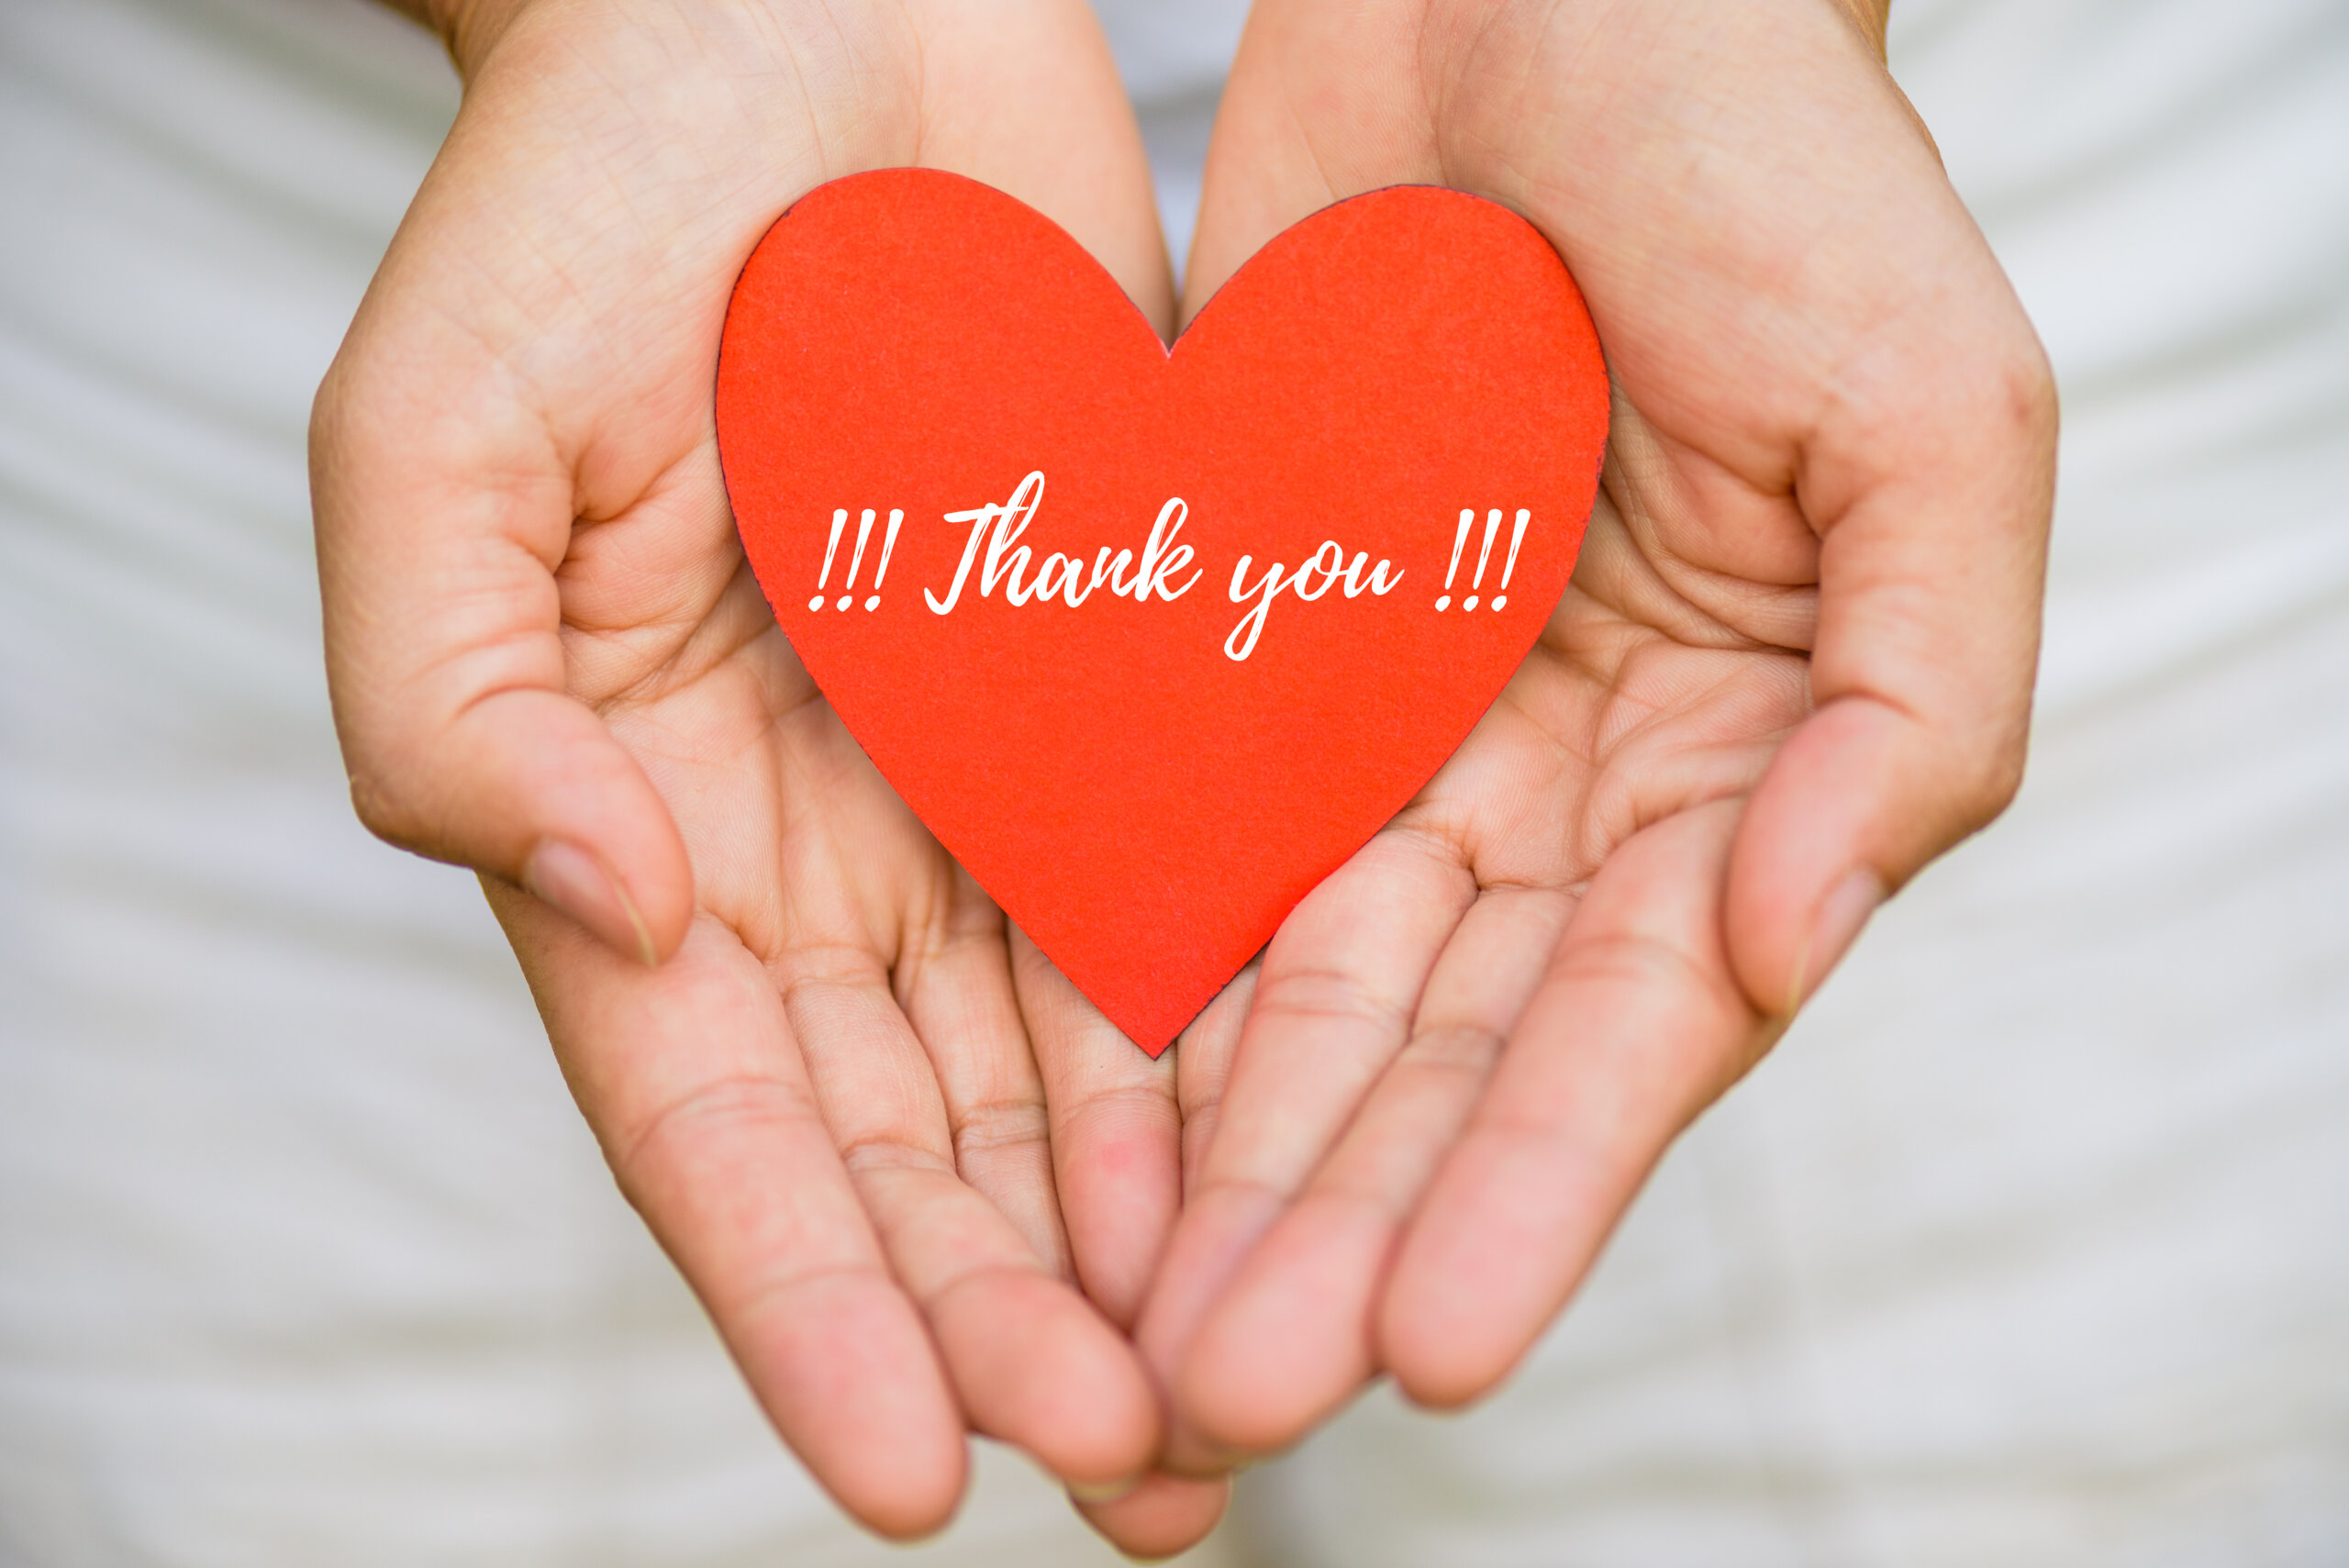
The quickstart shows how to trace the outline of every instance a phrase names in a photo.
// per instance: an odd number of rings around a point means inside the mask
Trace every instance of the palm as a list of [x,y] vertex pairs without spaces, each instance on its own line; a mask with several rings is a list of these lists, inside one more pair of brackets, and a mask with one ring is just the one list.
[[1670,584],[1679,562],[1650,552],[1611,494],[1597,507],[1577,573],[1531,653],[1469,740],[1387,831],[1453,849],[1478,887],[1570,892],[1586,884],[1628,839],[1684,809],[1742,792],[1758,778],[1775,744],[1801,719],[1809,705],[1804,665],[1808,627],[1775,643],[1691,602]]

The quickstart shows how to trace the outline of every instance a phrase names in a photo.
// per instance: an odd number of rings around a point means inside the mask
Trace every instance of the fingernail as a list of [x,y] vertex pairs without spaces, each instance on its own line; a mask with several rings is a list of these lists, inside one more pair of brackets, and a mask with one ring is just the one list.
[[529,893],[578,922],[621,953],[637,958],[650,968],[658,964],[648,928],[618,879],[591,852],[564,840],[542,839],[532,851],[523,870],[522,884]]
[[1099,1506],[1116,1502],[1131,1494],[1141,1483],[1140,1475],[1105,1482],[1092,1483],[1068,1482],[1065,1486],[1071,1497],[1081,1504]]
[[1873,871],[1863,867],[1849,873],[1823,900],[1797,964],[1786,1012],[1791,1018],[1816,985],[1815,982],[1829,973],[1843,955],[1875,910],[1883,903],[1887,895],[1883,883]]

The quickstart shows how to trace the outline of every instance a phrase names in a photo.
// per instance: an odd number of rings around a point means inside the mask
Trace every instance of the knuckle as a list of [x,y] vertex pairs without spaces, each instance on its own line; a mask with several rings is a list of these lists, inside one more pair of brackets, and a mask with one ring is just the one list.
[[2052,364],[2036,337],[2025,332],[2024,340],[2001,367],[1998,384],[2015,421],[2028,430],[2052,439],[2060,417],[2060,397]]
[[1020,1096],[978,1102],[960,1110],[952,1136],[958,1168],[970,1159],[1008,1148],[1049,1144],[1048,1113],[1041,1098]]
[[1965,422],[1980,438],[2014,455],[2016,482],[2035,492],[2051,488],[2059,417],[2059,395],[2053,369],[2041,344],[2026,326],[2019,326],[2013,341],[1985,351],[1975,373]]
[[1554,976],[1588,984],[1657,995],[1725,995],[1723,979],[1696,959],[1679,944],[1653,934],[1631,930],[1585,937],[1562,954]]
[[1947,754],[1939,771],[1947,824],[1945,835],[1950,843],[1986,828],[2006,811],[2019,794],[2024,777],[2027,756],[2027,733],[2019,723]]
[[344,749],[347,784],[354,815],[369,833],[393,847],[430,859],[471,865],[510,878],[519,873],[514,863],[484,863],[477,831],[468,831],[468,818],[453,810],[447,782],[405,762],[398,748],[346,741]]
[[776,1078],[755,1072],[725,1075],[701,1083],[614,1126],[607,1140],[611,1165],[624,1190],[633,1191],[652,1167],[676,1162],[680,1155],[732,1142],[754,1145],[785,1141],[805,1130],[814,1115],[805,1097]]
[[1986,794],[1986,801],[1993,815],[2002,812],[2014,801],[2020,792],[2026,773],[2028,748],[2025,737],[2018,735],[1996,750]]
[[1418,1027],[1389,1071],[1395,1074],[1408,1073],[1479,1084],[1490,1072],[1505,1043],[1505,1034],[1487,1021],[1464,1018],[1423,1024]]
[[2025,774],[2028,749],[2026,737],[2019,728],[1987,747],[1972,785],[1971,803],[1978,818],[1973,825],[1978,828],[1996,818],[2010,806],[2019,793]]
[[1269,965],[1260,981],[1252,1005],[1252,1014],[1398,1029],[1408,1021],[1406,1006],[1381,992],[1364,976],[1334,966],[1274,970]]
[[347,766],[350,795],[356,817],[372,835],[400,849],[417,850],[425,835],[417,815],[380,769],[363,762],[352,762]]
[[841,1164],[852,1179],[862,1181],[896,1176],[910,1176],[919,1181],[961,1183],[961,1175],[950,1153],[908,1135],[896,1131],[876,1131],[845,1140],[838,1149]]

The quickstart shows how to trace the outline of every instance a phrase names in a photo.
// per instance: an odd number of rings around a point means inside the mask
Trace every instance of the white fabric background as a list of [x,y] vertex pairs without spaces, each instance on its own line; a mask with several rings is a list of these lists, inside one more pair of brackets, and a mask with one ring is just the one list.
[[[2329,1564],[2349,1560],[2349,6],[2292,0],[1898,0],[1894,60],[2047,337],[2066,395],[2065,466],[2038,751],[2017,810],[1895,904],[1780,1052],[1683,1144],[1528,1374],[1477,1414],[1437,1422],[1375,1396],[1297,1455],[1251,1474],[1235,1525],[1201,1560],[1291,1564]],[[0,1564],[696,1564],[899,1561],[840,1521],[761,1426],[691,1303],[613,1192],[548,1060],[526,996],[467,878],[375,846],[349,817],[320,679],[301,445],[308,395],[454,103],[430,41],[355,0],[0,0]],[[1239,6],[1104,6],[1141,107],[1178,252]],[[1109,1561],[1016,1460],[992,1453],[964,1522],[911,1561],[1044,1564]]]

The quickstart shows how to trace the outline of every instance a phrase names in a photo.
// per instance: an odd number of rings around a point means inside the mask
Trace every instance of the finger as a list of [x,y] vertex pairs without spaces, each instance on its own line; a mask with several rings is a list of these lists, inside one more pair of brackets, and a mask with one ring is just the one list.
[[1077,1276],[1088,1296],[1115,1325],[1130,1329],[1181,1204],[1181,1123],[1174,1098],[1173,1056],[1148,1057],[1100,1013],[1021,932],[1012,935],[1013,971],[1043,1079],[1053,1173]]
[[1775,1033],[1748,1002],[1729,968],[1720,927],[1720,892],[1740,804],[1728,800],[1681,813],[1640,832],[1613,851],[1572,917],[1553,962],[1513,1031],[1458,1145],[1447,1155],[1407,1229],[1376,1314],[1377,1358],[1414,1400],[1448,1407],[1478,1396],[1508,1373],[1559,1310],[1669,1140],[1753,1062]]
[[1493,1061],[1552,960],[1575,902],[1568,893],[1550,889],[1498,888],[1482,892],[1452,937],[1428,980],[1407,1044],[1386,1069],[1335,1150],[1237,1270],[1201,1323],[1175,1380],[1176,1404],[1184,1421],[1226,1450],[1254,1454],[1285,1449],[1342,1407],[1377,1370],[1374,1308],[1401,1229],[1482,1095]]
[[[1929,861],[2002,811],[2021,780],[2054,484],[2055,397],[2045,358],[2003,273],[1940,172],[1933,148],[1896,88],[1869,64],[1854,73],[1823,50],[1765,91],[1784,101],[1762,106],[1812,147],[1843,146],[1835,187],[1787,193],[1820,212],[1865,211],[1871,217],[1820,238],[1796,235],[1809,288],[1840,304],[1839,312],[1804,302],[1814,338],[1801,402],[1787,398],[1779,423],[1764,427],[1793,450],[1784,486],[1818,541],[1818,617],[1809,668],[1814,713],[1780,748],[1750,801],[1731,861],[1724,924],[1733,970],[1758,1007],[1789,1017],[1848,947],[1871,909]],[[1821,111],[1828,87],[1866,87],[1867,157],[1850,155],[1861,115]]]
[[1220,1118],[1222,1099],[1229,1086],[1231,1068],[1262,973],[1263,955],[1252,960],[1179,1035],[1174,1051],[1177,1105],[1182,1122],[1182,1171],[1186,1191],[1198,1186]]
[[966,1474],[963,1416],[921,1317],[896,1282],[814,1100],[771,980],[753,957],[715,921],[697,922],[673,963],[652,972],[610,952],[518,890],[485,881],[493,906],[520,957],[568,1079],[625,1192],[699,1296],[777,1431],[845,1509],[883,1534],[921,1536],[943,1524],[960,1496]]
[[1079,1513],[1125,1554],[1146,1562],[1174,1556],[1202,1540],[1219,1521],[1229,1504],[1231,1485],[1228,1478],[1195,1479],[1158,1472],[1148,1476],[1131,1489],[1106,1502],[1072,1498]]
[[[1208,1159],[1220,1123],[1223,1101],[1263,969],[1261,954],[1243,968],[1182,1033],[1168,1054],[1174,1060],[1177,1109],[1181,1121],[1181,1188],[1186,1199],[1203,1189]],[[1178,1216],[1177,1228],[1165,1240],[1136,1326],[1137,1339],[1161,1384],[1175,1368],[1173,1334],[1165,1357],[1150,1356],[1153,1333],[1170,1332],[1164,1325],[1184,1325],[1196,1316],[1196,1304],[1175,1296],[1163,1302],[1168,1252],[1185,1225]],[[1202,1250],[1210,1243],[1202,1237],[1192,1243]]]
[[917,914],[894,970],[895,983],[907,1018],[931,1064],[941,1095],[954,1167],[962,1180],[994,1204],[1052,1273],[1071,1277],[1069,1250],[1054,1182],[1053,1151],[1043,1084],[1014,992],[1005,920],[994,903],[958,865],[941,876],[932,906]]
[[[1412,831],[1383,832],[1297,906],[1267,950],[1214,1133],[1141,1323],[1138,1340],[1160,1377],[1171,1385],[1203,1313],[1239,1263],[1298,1191],[1408,1035],[1411,1014],[1430,969],[1474,894],[1474,882],[1453,851]],[[1221,1468],[1228,1458],[1185,1429],[1178,1407],[1165,1450],[1166,1462],[1182,1471]]]
[[1095,1486],[1126,1481],[1143,1471],[1159,1438],[1159,1405],[1146,1375],[1124,1338],[1045,1263],[1003,1214],[957,1174],[942,1091],[876,963],[844,944],[818,943],[787,953],[776,967],[793,1036],[800,1041],[819,1106],[896,1277],[925,1314],[973,1428],[1024,1449],[1062,1480]]
[[[1731,859],[1725,922],[1733,969],[1757,1006],[1789,1017],[1843,954],[1874,907],[1932,858],[1998,816],[2021,783],[2036,658],[2054,469],[2054,395],[2018,315],[2021,346],[1916,342],[1886,352],[1916,364],[1871,367],[1887,384],[1865,413],[1834,419],[1813,442],[1804,463],[1821,534],[1819,628],[1809,672],[1815,711],[1782,745],[1753,794]],[[1935,401],[1932,387],[1954,378],[1973,390]]]
[[[691,914],[693,880],[680,835],[650,779],[588,706],[570,695],[556,570],[567,549],[573,517],[570,477],[543,434],[490,406],[466,408],[474,422],[462,437],[448,429],[451,405],[469,402],[458,389],[484,378],[480,368],[451,359],[435,377],[409,381],[367,373],[366,333],[360,328],[321,391],[314,415],[311,454],[329,679],[355,808],[373,832],[421,854],[473,867],[528,889],[624,954],[650,965],[676,950]],[[436,445],[455,445],[478,460],[433,461]],[[686,596],[716,586],[688,580],[670,588]]]

